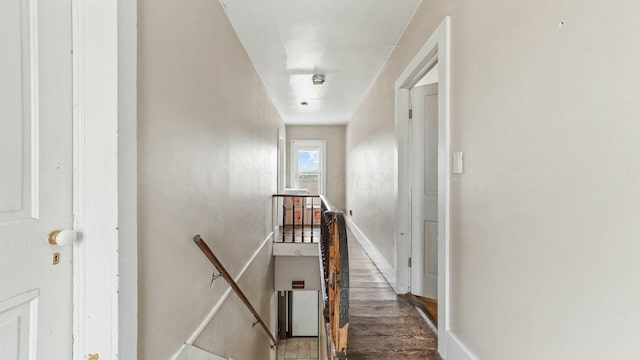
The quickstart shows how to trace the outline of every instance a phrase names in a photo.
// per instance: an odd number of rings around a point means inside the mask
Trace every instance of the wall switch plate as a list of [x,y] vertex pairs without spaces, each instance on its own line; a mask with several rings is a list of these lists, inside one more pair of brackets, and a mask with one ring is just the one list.
[[463,152],[454,152],[453,155],[453,174],[463,174],[463,168],[464,170],[463,161]]

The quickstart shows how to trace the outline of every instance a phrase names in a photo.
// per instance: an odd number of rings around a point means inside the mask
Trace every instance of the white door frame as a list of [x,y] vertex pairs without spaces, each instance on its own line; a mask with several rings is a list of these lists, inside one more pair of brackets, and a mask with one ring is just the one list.
[[450,181],[451,177],[450,150],[450,17],[446,17],[408,65],[395,83],[395,120],[397,155],[396,167],[398,176],[395,190],[396,196],[396,209],[395,249],[396,293],[406,293],[410,291],[410,269],[407,261],[411,255],[411,219],[410,168],[410,131],[409,116],[410,91],[436,60],[439,64],[438,100],[438,140],[439,144],[438,167],[438,231],[439,235],[438,258],[438,351],[442,357],[446,359],[446,334],[450,327],[449,306],[450,302],[449,285],[450,264],[449,259],[450,223]]
[[283,128],[278,128],[277,145],[278,152],[277,163],[277,188],[276,193],[283,193],[286,186],[286,132]]
[[137,18],[136,1],[72,0],[73,66],[73,85],[74,229],[81,234],[73,249],[74,331],[73,360],[88,359],[90,354],[97,354],[100,359],[133,359],[137,357],[137,221],[136,78]]

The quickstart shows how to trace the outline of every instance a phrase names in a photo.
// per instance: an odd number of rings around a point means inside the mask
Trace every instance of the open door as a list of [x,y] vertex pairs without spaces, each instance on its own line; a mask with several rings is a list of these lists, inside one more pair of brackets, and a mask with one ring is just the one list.
[[293,337],[317,337],[319,328],[318,319],[318,291],[292,291],[292,311],[291,315],[292,319],[292,328],[291,333]]
[[411,124],[411,204],[412,219],[411,294],[434,300],[438,298],[438,84],[433,84],[411,88],[412,117]]

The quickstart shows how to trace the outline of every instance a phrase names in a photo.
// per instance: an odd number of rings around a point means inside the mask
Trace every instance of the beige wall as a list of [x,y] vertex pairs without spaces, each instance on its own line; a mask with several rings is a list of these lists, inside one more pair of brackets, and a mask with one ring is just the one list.
[[331,202],[339,209],[345,209],[345,139],[346,127],[341,125],[323,126],[302,126],[286,125],[286,139],[287,143],[286,148],[286,183],[289,187],[291,183],[291,140],[326,140],[327,172],[326,176],[327,188],[326,195]]
[[394,151],[394,82],[446,14],[452,16],[452,149],[465,151],[465,173],[452,181],[451,296],[451,328],[479,359],[496,360],[559,359],[639,359],[640,307],[640,262],[637,258],[640,253],[640,140],[640,66],[639,25],[640,3],[635,0],[606,1],[594,0],[577,1],[427,0],[421,4],[402,39],[349,124],[347,132],[347,208],[354,210],[353,220],[391,263],[393,258]]
[[[213,268],[190,239],[199,232],[235,277],[271,231],[271,194],[276,191],[277,128],[285,129],[260,80],[230,25],[218,1],[191,0],[185,3],[165,0],[140,0],[139,5],[139,126],[139,360],[169,359],[193,332],[228,287],[221,278],[209,289]],[[268,340],[260,327],[252,328],[252,318],[233,293],[196,343],[202,349],[240,360],[267,359],[271,353]],[[267,323],[274,303],[273,266],[270,246],[266,246],[249,268],[239,283]]]

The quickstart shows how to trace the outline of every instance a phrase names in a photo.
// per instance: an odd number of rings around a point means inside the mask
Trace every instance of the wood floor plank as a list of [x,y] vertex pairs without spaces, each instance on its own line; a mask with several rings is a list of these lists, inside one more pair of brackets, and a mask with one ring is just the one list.
[[384,360],[389,359],[418,360],[440,360],[437,350],[437,337],[405,296],[397,296],[354,237],[352,233],[348,231],[350,268],[350,295],[349,300],[350,324],[347,356],[351,360],[369,359]]
[[384,288],[389,286],[386,282],[370,281],[359,281],[355,284],[351,284],[350,289],[357,288]]
[[[388,335],[378,335],[374,336],[370,335],[356,335],[350,338],[349,343],[350,347],[355,349],[360,348],[364,349],[381,347],[387,349],[408,350],[430,350],[435,348],[436,344],[436,340],[432,337],[424,337],[413,334],[406,334],[402,333],[402,334],[392,336]],[[402,348],[398,349],[398,343],[402,343]]]
[[385,288],[350,288],[350,300],[362,300],[367,301],[372,299],[383,300],[396,300],[396,295],[394,291],[387,287]]
[[350,351],[348,356],[350,360],[399,360],[397,359],[406,360],[424,360],[439,359],[439,357],[436,350],[385,350],[387,351],[379,350],[358,350],[354,351]]

